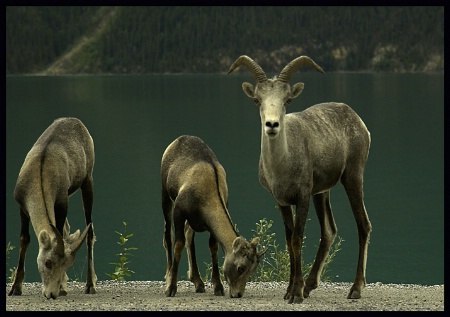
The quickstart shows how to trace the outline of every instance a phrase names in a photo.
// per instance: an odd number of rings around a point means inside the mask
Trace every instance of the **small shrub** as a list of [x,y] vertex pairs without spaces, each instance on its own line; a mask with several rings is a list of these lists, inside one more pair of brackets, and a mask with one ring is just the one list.
[[[15,276],[16,270],[16,269],[14,266],[13,268],[9,268],[9,277],[7,273],[6,276],[6,278],[9,283],[13,282]],[[12,250],[15,249],[15,246],[11,245],[9,241],[6,247],[6,256],[7,264],[9,261],[9,257]]]
[[251,230],[254,232],[253,237],[259,237],[260,239],[259,245],[261,249],[264,248],[269,248],[265,254],[261,259],[256,272],[249,278],[249,281],[257,282],[280,281],[288,281],[290,273],[290,263],[289,254],[286,247],[280,247],[275,238],[275,233],[270,232],[273,222],[272,220],[267,221],[264,217],[256,225],[256,230]]
[[79,265],[77,265],[77,269],[76,270],[75,265],[71,267],[72,272],[73,274],[73,278],[68,275],[69,281],[74,281],[78,282],[82,281],[83,277],[83,273],[85,269],[85,267],[87,263],[87,256],[86,256],[83,261],[81,266]]
[[121,246],[121,253],[116,254],[119,258],[119,262],[110,262],[110,264],[115,265],[115,270],[113,274],[104,273],[109,277],[114,280],[121,281],[125,281],[125,277],[130,277],[132,273],[136,273],[127,267],[130,262],[127,257],[132,255],[128,252],[138,249],[135,247],[128,247],[126,246],[129,240],[134,234],[126,234],[127,226],[127,222],[123,221],[124,228],[123,233],[115,231],[119,236],[119,242],[116,243]]
[[[275,238],[275,233],[269,232],[273,222],[274,221],[263,218],[256,225],[256,230],[252,230],[254,233],[253,237],[260,237],[259,246],[269,248],[261,260],[256,272],[250,277],[249,281],[289,281],[290,273],[290,262],[289,253],[285,244],[284,247],[280,247]],[[324,274],[329,271],[329,266],[337,253],[341,249],[341,245],[344,240],[340,236],[333,246],[332,246],[324,264],[320,279],[323,281],[331,281],[331,278]],[[302,256],[302,268],[305,278],[307,277],[312,267],[313,263],[304,264]],[[302,247],[304,249],[306,237],[304,237]]]

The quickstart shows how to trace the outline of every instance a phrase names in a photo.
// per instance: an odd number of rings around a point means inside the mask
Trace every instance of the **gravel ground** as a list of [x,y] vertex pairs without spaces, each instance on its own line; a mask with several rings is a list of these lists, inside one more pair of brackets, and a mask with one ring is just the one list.
[[[351,287],[351,283],[321,283],[317,289],[306,299],[300,304],[288,304],[282,299],[288,283],[271,282],[257,283],[251,282],[247,283],[246,291],[243,297],[238,299],[225,296],[214,296],[210,284],[206,282],[206,293],[196,293],[192,283],[187,281],[178,281],[178,291],[176,297],[165,297],[164,293],[165,283],[161,281],[134,281],[130,282],[101,281],[97,282],[97,294],[89,295],[83,293],[84,283],[70,282],[68,295],[59,297],[55,300],[47,300],[41,294],[41,283],[23,283],[23,296],[7,296],[12,284],[6,284],[6,311],[146,311],[280,311],[284,310],[315,311],[444,311],[444,285],[427,286],[408,284],[392,284],[372,283],[367,285],[362,294],[362,298],[357,300],[346,299],[347,293]],[[227,292],[227,286],[224,282],[225,291]]]

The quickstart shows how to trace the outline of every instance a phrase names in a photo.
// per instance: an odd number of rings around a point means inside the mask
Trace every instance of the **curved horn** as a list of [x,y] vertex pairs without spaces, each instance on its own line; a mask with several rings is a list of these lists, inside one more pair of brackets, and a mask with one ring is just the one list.
[[88,233],[88,232],[92,225],[93,226],[92,222],[90,223],[89,223],[77,240],[73,242],[71,247],[72,249],[71,253],[74,255],[75,255],[82,245]]
[[239,66],[244,65],[248,67],[248,68],[252,73],[254,77],[255,83],[259,83],[267,81],[267,78],[265,73],[261,67],[253,60],[249,57],[245,55],[242,55],[236,60],[230,68],[228,72],[229,75],[235,69]]
[[301,67],[305,66],[309,66],[324,74],[324,72],[322,68],[318,65],[310,58],[307,56],[301,56],[293,60],[288,64],[283,69],[278,77],[278,81],[285,82],[287,82],[286,83],[290,81],[292,75]]
[[64,242],[62,237],[60,233],[55,226],[53,226],[50,222],[50,227],[51,227],[54,233],[57,240],[57,246],[55,252],[61,257],[65,256],[64,255]]

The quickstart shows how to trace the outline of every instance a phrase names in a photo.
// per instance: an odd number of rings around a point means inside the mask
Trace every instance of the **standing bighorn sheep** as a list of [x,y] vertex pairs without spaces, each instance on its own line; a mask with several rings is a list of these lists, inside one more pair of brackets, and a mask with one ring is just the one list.
[[[19,173],[14,192],[15,200],[19,203],[21,224],[19,260],[13,284],[8,295],[22,295],[22,284],[25,274],[25,255],[30,241],[29,226],[31,222],[39,244],[39,252],[37,258],[38,269],[42,279],[43,288],[42,293],[48,299],[67,294],[67,271],[73,264],[77,252],[87,235],[88,265],[87,280],[84,293],[94,294],[97,277],[94,270],[93,249],[95,238],[91,215],[93,202],[93,179],[92,175],[94,163],[94,144],[90,134],[81,121],[75,118],[58,118],[41,135],[28,153]],[[67,218],[69,196],[81,188],[85,219],[87,227],[80,236],[80,229],[70,235],[70,228]]]
[[[178,269],[182,252],[186,242],[188,255],[189,271],[189,279],[194,283],[196,292],[201,293],[205,292],[205,286],[200,276],[196,260],[194,240],[195,232],[209,231],[209,244],[212,260],[212,273],[211,282],[213,286],[215,295],[224,295],[224,288],[221,281],[218,266],[218,242],[223,249],[225,254],[223,269],[224,276],[229,286],[229,297],[243,297],[248,277],[255,271],[261,257],[266,251],[257,251],[259,238],[255,238],[250,242],[238,235],[234,227],[227,208],[228,204],[228,191],[225,171],[210,148],[200,138],[193,136],[180,136],[169,145],[163,154],[161,164],[162,202],[165,224],[163,243],[166,252],[167,264],[165,276],[166,284],[165,296],[175,296],[177,291]],[[172,225],[174,232],[174,241],[172,241]]]
[[[255,87],[245,81],[242,85],[244,93],[253,100],[259,108],[261,121],[261,148],[259,164],[259,180],[263,187],[270,192],[277,201],[284,223],[287,248],[289,252],[291,269],[289,284],[284,298],[290,303],[300,303],[318,286],[326,257],[337,234],[337,230],[330,205],[330,190],[340,181],[345,188],[358,229],[359,253],[356,276],[347,298],[359,298],[366,282],[365,273],[368,247],[371,225],[363,202],[363,175],[370,145],[370,134],[360,117],[346,104],[333,102],[317,104],[301,112],[286,114],[286,108],[292,99],[300,95],[304,87],[304,83],[289,84],[292,75],[302,66],[309,66],[320,72],[324,73],[321,67],[307,56],[300,56],[286,65],[277,78],[268,79],[260,66],[248,56],[240,56],[230,68],[228,74],[241,65],[246,66],[252,73],[256,83]],[[316,258],[305,283],[303,278],[301,253],[305,227],[311,195],[321,228],[321,239]],[[290,206],[295,205],[295,218]]]

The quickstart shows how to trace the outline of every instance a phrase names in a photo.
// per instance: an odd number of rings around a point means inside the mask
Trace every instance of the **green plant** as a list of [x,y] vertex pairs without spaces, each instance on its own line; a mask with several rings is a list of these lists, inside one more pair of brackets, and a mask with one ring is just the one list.
[[121,281],[125,281],[125,277],[130,277],[132,273],[136,273],[129,269],[127,265],[131,262],[128,260],[128,256],[131,256],[130,252],[138,249],[135,247],[127,247],[128,239],[134,235],[132,233],[128,234],[126,233],[127,227],[127,223],[123,220],[123,227],[124,225],[123,233],[115,231],[119,236],[119,242],[116,243],[121,246],[121,253],[116,254],[119,258],[119,262],[110,262],[110,264],[115,265],[115,270],[113,274],[105,273],[105,274],[114,280]]
[[272,220],[267,221],[265,217],[256,224],[256,230],[251,230],[254,232],[253,237],[260,237],[259,246],[269,249],[261,259],[256,272],[248,279],[255,282],[278,281],[284,281],[289,280],[290,266],[289,254],[286,248],[280,247],[275,238],[275,233],[271,232],[270,230],[273,224]]
[[[69,280],[78,282],[82,281],[83,277],[83,273],[85,269],[85,267],[87,263],[87,256],[86,256],[83,261],[81,266],[79,265],[77,265],[77,269],[75,269],[75,265],[71,267],[72,272],[73,274],[73,278],[69,276]],[[78,272],[80,273],[77,273]]]
[[[14,266],[13,268],[9,268],[9,278],[7,273],[7,276],[6,274],[7,280],[7,281],[11,283],[14,279],[16,271],[16,269]],[[6,247],[6,259],[8,263],[10,252],[16,247],[12,245],[11,245],[9,241]]]
[[[206,263],[208,262],[204,262],[204,263],[206,266],[205,274],[203,278],[204,281],[209,280],[211,278],[212,270],[212,262]],[[219,267],[220,277],[221,275],[222,281],[223,279],[223,272],[222,267]]]

